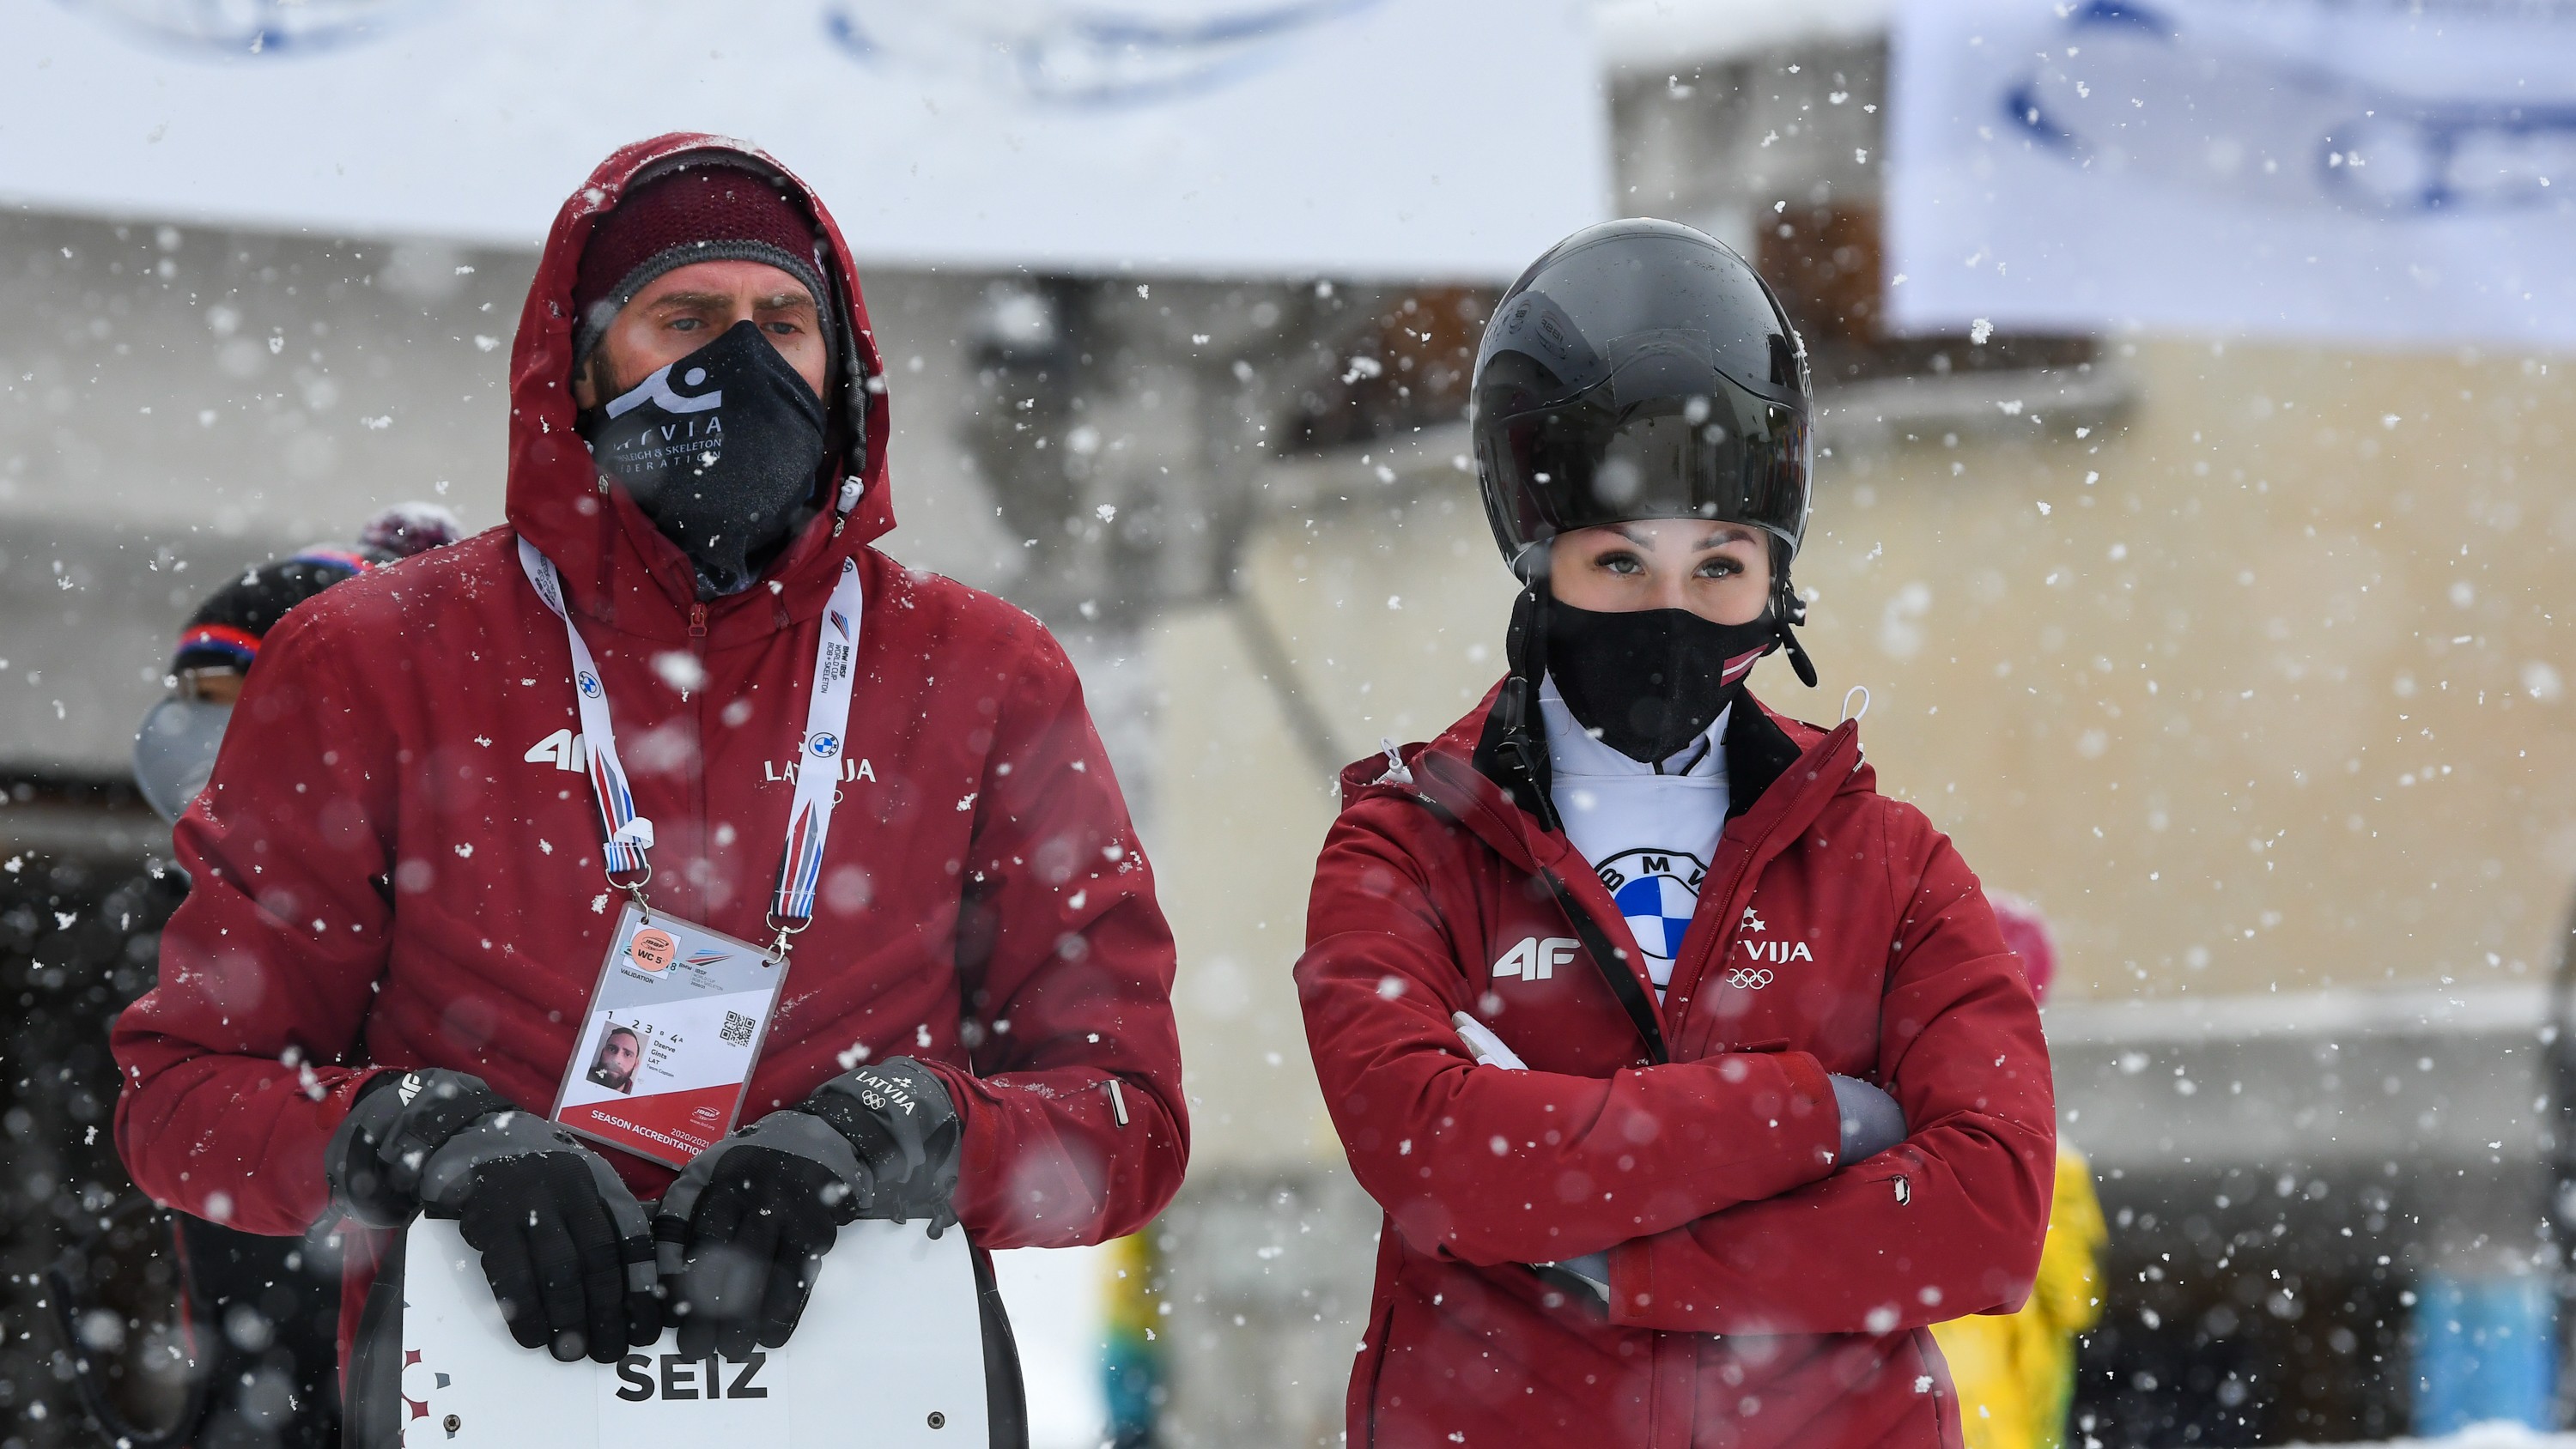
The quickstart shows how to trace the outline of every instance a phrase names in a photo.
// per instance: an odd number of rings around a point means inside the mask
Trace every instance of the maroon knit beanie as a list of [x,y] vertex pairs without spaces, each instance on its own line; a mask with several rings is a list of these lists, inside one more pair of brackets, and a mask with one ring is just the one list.
[[802,206],[752,171],[721,163],[700,163],[654,179],[632,191],[596,225],[580,258],[574,287],[576,367],[586,358],[621,308],[655,279],[679,267],[702,261],[741,260],[764,263],[789,272],[809,288],[822,311],[827,345],[831,335],[830,296],[816,258],[816,227]]

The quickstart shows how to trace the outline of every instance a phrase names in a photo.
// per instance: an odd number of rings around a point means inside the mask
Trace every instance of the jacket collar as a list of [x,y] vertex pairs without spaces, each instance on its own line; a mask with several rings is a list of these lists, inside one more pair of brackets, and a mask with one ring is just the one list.
[[[1470,830],[1519,868],[1588,874],[1568,839],[1530,802],[1544,798],[1549,785],[1545,750],[1507,751],[1498,703],[1508,678],[1436,740],[1400,749],[1394,761],[1378,755],[1346,767],[1342,779],[1345,805],[1383,790],[1419,798]],[[1776,714],[1748,693],[1741,696],[1724,735],[1730,782],[1729,821],[1755,815],[1744,830],[1763,841],[1801,830],[1838,793],[1874,791],[1874,771],[1862,761],[1855,720],[1828,731]],[[1534,757],[1535,772],[1518,768],[1522,757]]]
[[1740,695],[1736,707],[1731,710],[1722,744],[1726,754],[1730,793],[1728,817],[1729,821],[1748,813],[1804,753],[1801,746],[1769,711],[1747,693]]
[[[507,512],[512,527],[546,554],[563,574],[569,603],[588,620],[661,643],[686,638],[695,621],[715,646],[741,642],[821,613],[843,561],[894,527],[885,457],[890,422],[883,368],[850,252],[832,217],[809,187],[766,154],[739,142],[697,133],[674,133],[624,147],[604,161],[565,203],[551,229],[521,316],[511,360]],[[578,432],[570,385],[574,325],[572,295],[581,254],[598,222],[636,182],[695,155],[726,157],[782,178],[818,221],[837,306],[867,378],[865,417],[838,470],[862,483],[858,500],[843,519],[829,498],[751,590],[708,603],[698,615],[694,572],[688,560],[619,489],[600,490],[590,451]]]

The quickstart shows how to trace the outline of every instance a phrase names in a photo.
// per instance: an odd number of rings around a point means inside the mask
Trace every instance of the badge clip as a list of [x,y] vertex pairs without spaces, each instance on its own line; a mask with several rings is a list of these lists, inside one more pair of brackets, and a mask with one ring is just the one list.
[[792,922],[782,922],[773,910],[766,914],[766,923],[777,933],[766,956],[767,963],[774,966],[784,964],[793,943],[792,937],[810,927],[810,917]]
[[653,874],[651,863],[648,856],[643,862],[641,875],[631,880],[621,881],[613,871],[605,874],[612,889],[621,890],[628,895],[646,925],[652,922],[652,911],[644,891]]

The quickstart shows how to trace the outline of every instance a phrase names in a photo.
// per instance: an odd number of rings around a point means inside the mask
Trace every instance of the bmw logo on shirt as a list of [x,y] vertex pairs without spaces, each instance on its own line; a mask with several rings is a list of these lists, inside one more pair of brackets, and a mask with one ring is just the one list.
[[1659,982],[1666,979],[1691,921],[1707,866],[1695,856],[1681,851],[1641,848],[1616,854],[1598,865],[1597,873],[1629,927],[1636,944],[1660,970],[1651,972]]

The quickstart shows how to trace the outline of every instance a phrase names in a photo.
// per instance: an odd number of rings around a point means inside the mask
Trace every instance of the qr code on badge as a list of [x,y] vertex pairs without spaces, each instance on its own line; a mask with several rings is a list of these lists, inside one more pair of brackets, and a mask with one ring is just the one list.
[[755,1027],[755,1020],[738,1012],[727,1011],[720,1035],[724,1043],[734,1046],[747,1046],[751,1042]]

